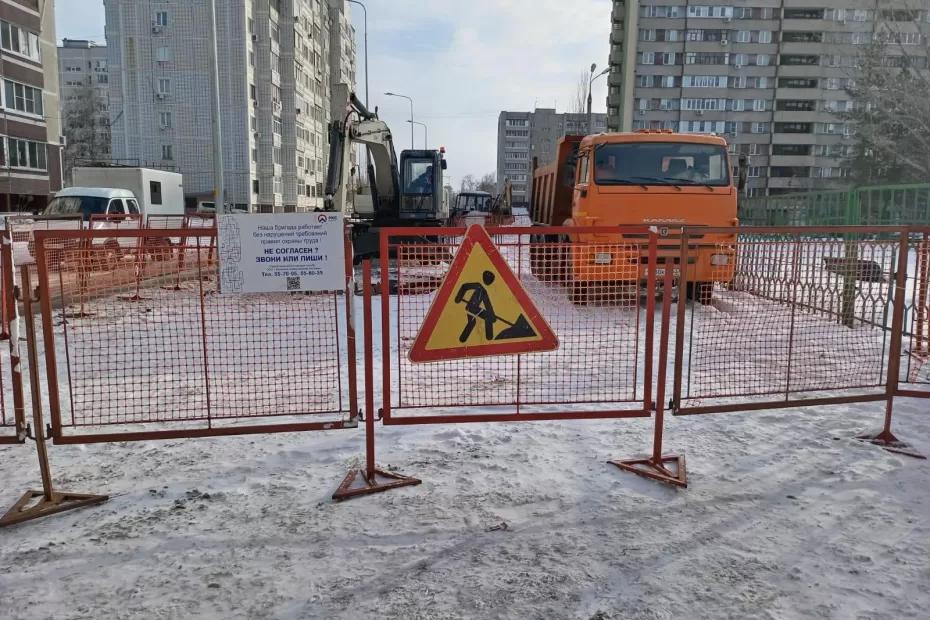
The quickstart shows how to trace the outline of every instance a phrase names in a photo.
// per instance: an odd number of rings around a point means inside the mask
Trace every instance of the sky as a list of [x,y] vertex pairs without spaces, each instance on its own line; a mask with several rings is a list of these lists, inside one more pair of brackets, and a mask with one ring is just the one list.
[[[592,62],[604,69],[608,61],[611,0],[364,0],[368,10],[370,107],[375,107],[394,132],[397,151],[410,147],[410,106],[408,100],[383,95],[387,92],[403,93],[414,99],[414,119],[428,125],[430,149],[445,145],[452,185],[457,188],[463,175],[479,176],[496,171],[497,118],[501,110],[528,111],[536,107],[554,107],[561,112],[569,106],[580,74],[588,71]],[[104,41],[104,18],[102,0],[57,0],[57,38],[87,38]],[[362,9],[350,4],[358,35],[358,98],[365,101],[365,77]],[[606,112],[606,75],[594,82],[593,111]],[[423,127],[415,127],[415,148],[423,148]]]

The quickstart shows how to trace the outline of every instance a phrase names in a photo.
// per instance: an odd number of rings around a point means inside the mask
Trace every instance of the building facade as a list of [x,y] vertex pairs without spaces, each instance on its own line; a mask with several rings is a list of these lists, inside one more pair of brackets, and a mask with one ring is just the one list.
[[54,15],[54,2],[50,0],[3,0],[0,4],[0,75],[4,84],[0,93],[3,115],[0,145],[0,211],[35,211],[44,208],[50,195],[61,188],[61,131],[59,110],[58,77]]
[[[331,85],[340,79],[355,82],[355,38],[345,0],[229,0],[217,3],[217,15],[222,133],[226,203],[257,212],[290,212],[322,207],[328,152],[327,139]],[[210,88],[212,76],[207,0],[162,0],[142,6],[135,0],[105,0],[110,78],[110,108],[114,158],[136,160],[143,165],[173,166],[183,174],[187,196],[210,196],[214,190]],[[332,51],[338,41],[340,53]]]
[[[533,159],[536,158],[539,166],[544,166],[555,158],[557,141],[565,135],[584,135],[589,133],[587,114],[557,113],[555,109],[538,108],[531,112],[501,112],[499,116],[497,151],[497,169],[498,191],[501,191],[506,180],[511,180],[514,204],[528,203],[528,190],[531,180]],[[602,113],[593,113],[592,117],[593,133],[600,133],[607,129],[607,115]]]
[[852,152],[855,128],[839,117],[854,106],[846,90],[856,78],[856,66],[865,46],[879,38],[890,27],[901,33],[900,44],[888,47],[891,54],[915,53],[926,60],[927,39],[921,34],[930,18],[926,3],[918,9],[905,2],[781,0],[721,1],[711,5],[676,4],[671,0],[617,0],[613,3],[608,91],[608,123],[611,131],[628,131],[642,128],[720,134],[728,139],[732,153],[749,156],[748,195],[761,195],[846,186],[849,172],[848,159]]
[[111,138],[110,133],[109,90],[106,48],[91,41],[64,39],[58,50],[58,60],[62,131],[65,138],[63,149],[63,167],[65,183],[69,183],[71,179],[70,172],[72,167],[83,160],[92,161],[106,161],[111,159]]

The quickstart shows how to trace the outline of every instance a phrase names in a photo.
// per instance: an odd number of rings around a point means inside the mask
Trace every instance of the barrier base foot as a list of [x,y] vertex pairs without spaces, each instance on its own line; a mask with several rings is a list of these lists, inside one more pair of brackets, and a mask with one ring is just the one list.
[[876,434],[864,434],[856,437],[857,440],[879,446],[888,451],[918,459],[927,460],[926,456],[916,451],[906,443],[900,440],[891,431],[883,431]]
[[150,298],[141,296],[137,294],[136,295],[122,296],[117,297],[120,301],[135,302],[144,301],[148,301],[152,299]]
[[359,496],[382,492],[396,488],[422,484],[419,479],[385,471],[380,469],[375,469],[373,475],[369,476],[366,470],[356,470],[349,472],[332,497],[333,500],[340,501]]
[[[687,473],[684,455],[667,455],[658,460],[653,458],[621,460],[608,462],[618,467],[622,470],[665,483],[680,487],[687,488]],[[672,468],[666,467],[666,463],[675,463]]]
[[[44,498],[44,492],[32,490],[25,493],[22,497],[0,520],[0,527],[8,526],[53,514],[101,503],[107,500],[109,496],[103,495],[83,494],[64,492],[53,492],[51,501]],[[37,498],[42,498],[37,502],[33,500]]]

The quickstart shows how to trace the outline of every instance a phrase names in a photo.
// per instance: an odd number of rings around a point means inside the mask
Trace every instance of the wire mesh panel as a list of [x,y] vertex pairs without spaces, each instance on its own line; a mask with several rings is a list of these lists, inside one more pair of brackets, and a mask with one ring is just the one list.
[[[186,229],[107,230],[37,234],[44,338],[53,345],[46,348],[53,436],[57,443],[196,436],[344,427],[358,407],[349,402],[347,369],[354,364],[354,353],[348,349],[344,290],[323,293],[223,294],[217,291],[216,263],[213,259],[215,228],[206,228],[189,237]],[[106,244],[114,239],[128,251],[115,260]],[[56,269],[52,263],[56,250],[61,257]]]
[[[858,228],[817,229],[813,228],[743,229],[736,242],[735,265],[720,265],[721,276],[704,300],[692,294],[693,284],[683,280],[679,292],[674,404],[679,414],[722,407],[748,408],[802,402],[806,399],[877,399],[886,396],[892,339],[896,278],[901,268],[901,253],[907,238],[902,229]],[[686,229],[682,239],[685,245],[690,229]]]
[[[650,250],[654,267],[656,239],[645,229],[593,228],[547,228],[549,241],[538,240],[536,228],[488,228],[498,251],[560,341],[556,351],[480,358],[442,360],[423,364],[412,363],[407,357],[460,245],[464,229],[436,229],[435,236],[423,238],[421,229],[382,229],[380,289],[382,306],[384,417],[386,424],[500,420],[646,416],[651,409],[651,327],[655,304],[654,283],[648,279]],[[462,286],[448,301],[451,320],[443,328],[452,332],[446,339],[466,343],[476,330],[489,342],[505,340],[521,323],[520,311],[510,310],[511,316],[493,309],[503,294],[493,279]],[[486,306],[475,301],[478,288],[486,292]],[[621,232],[635,233],[635,240],[625,240]]]
[[930,229],[919,229],[912,233],[907,269],[907,285],[906,289],[904,331],[902,338],[902,363],[900,377],[901,389],[930,396]]

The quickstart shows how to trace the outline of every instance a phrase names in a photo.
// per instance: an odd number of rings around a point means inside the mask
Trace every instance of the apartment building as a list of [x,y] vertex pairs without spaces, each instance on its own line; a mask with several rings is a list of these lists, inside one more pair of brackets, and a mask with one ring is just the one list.
[[[222,133],[226,203],[255,212],[293,212],[322,208],[328,152],[327,141],[331,85],[340,80],[355,84],[355,37],[345,0],[229,0],[216,3],[217,16]],[[183,174],[187,196],[210,196],[213,191],[213,166],[210,89],[212,71],[207,0],[158,0],[141,5],[135,0],[106,0],[111,125],[114,158],[136,160],[144,165],[173,166]]]
[[59,88],[61,104],[61,121],[65,143],[63,147],[63,168],[65,182],[70,181],[70,169],[82,160],[98,161],[111,159],[111,148],[109,100],[109,90],[106,47],[89,40],[64,39],[58,50]]
[[[508,178],[512,182],[513,204],[528,203],[528,189],[531,179],[533,157],[537,158],[538,166],[544,166],[555,158],[557,141],[565,135],[584,135],[588,133],[588,114],[557,113],[555,109],[538,108],[531,112],[501,112],[499,116],[497,154],[497,175],[499,192]],[[592,116],[593,133],[607,131],[607,115],[595,112]]]
[[54,2],[50,0],[4,0],[0,5],[0,76],[3,82],[0,97],[3,113],[0,146],[0,211],[32,211],[44,208],[50,195],[61,188],[61,139],[54,11]]
[[711,5],[675,4],[673,0],[619,1],[613,3],[608,100],[608,125],[613,132],[645,128],[726,135],[732,152],[749,156],[749,196],[846,186],[855,128],[837,116],[854,106],[845,89],[855,82],[857,64],[865,45],[892,32],[898,33],[895,45],[888,48],[890,67],[900,64],[902,55],[917,55],[925,63],[930,12],[925,2],[918,11],[908,2],[784,0],[721,1]]

